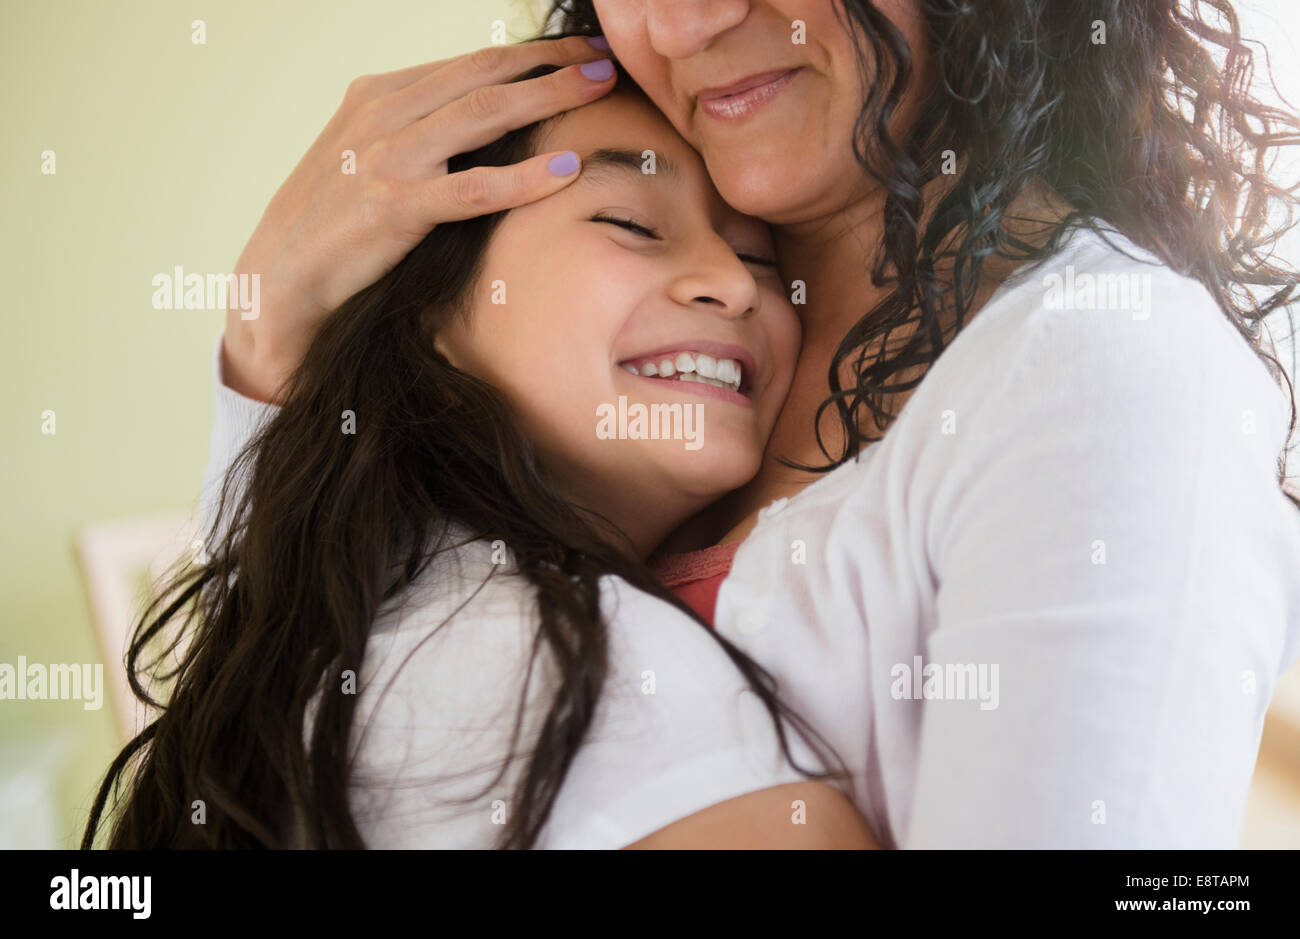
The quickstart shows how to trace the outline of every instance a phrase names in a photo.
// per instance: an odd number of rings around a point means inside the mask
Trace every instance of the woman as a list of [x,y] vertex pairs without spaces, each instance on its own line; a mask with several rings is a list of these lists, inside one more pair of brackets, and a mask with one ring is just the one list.
[[[799,323],[776,275],[767,228],[722,203],[696,155],[631,84],[607,99],[512,133],[454,161],[456,168],[509,165],[536,151],[584,156],[584,178],[553,200],[445,226],[326,320],[295,373],[282,407],[248,417],[262,429],[220,490],[225,464],[208,489],[211,557],[179,577],[179,598],[145,620],[132,645],[133,673],[175,624],[184,647],[165,709],[123,751],[103,785],[85,837],[91,843],[112,782],[129,777],[127,797],[114,809],[113,847],[685,847],[718,841],[735,846],[871,847],[873,840],[846,798],[813,768],[833,761],[787,737],[780,704],[749,659],[685,614],[640,562],[673,526],[753,474],[792,375]],[[601,434],[599,414],[614,403],[621,413],[663,415],[649,433]],[[656,153],[657,174],[641,172],[645,145]],[[679,368],[649,377],[644,366],[672,362]]]
[[[596,33],[703,158],[724,199],[774,224],[781,269],[800,305],[804,339],[792,387],[758,477],[675,533],[667,547],[684,550],[743,540],[717,600],[717,626],[773,671],[793,702],[848,759],[859,807],[887,846],[1234,846],[1263,716],[1276,676],[1295,658],[1300,627],[1300,523],[1278,477],[1294,414],[1284,377],[1266,351],[1259,321],[1290,298],[1296,276],[1269,261],[1277,211],[1294,202],[1265,172],[1275,148],[1294,142],[1295,122],[1250,96],[1250,61],[1229,2],[1066,5],[1039,0],[1001,3],[599,0],[563,4],[562,24]],[[576,66],[593,55],[570,41],[494,50],[357,82],[317,146],[329,154],[359,136],[381,159],[362,194],[304,163],[277,196],[246,249],[238,270],[271,272],[281,304],[256,323],[229,322],[225,347],[231,388],[268,399],[296,364],[322,310],[397,261],[405,242],[448,219],[531,201],[561,187],[532,163],[471,177],[447,172],[441,160],[493,129],[591,100],[607,89]],[[568,67],[517,96],[501,94],[499,80],[539,57]],[[341,234],[311,246],[289,236],[321,228]],[[820,480],[793,467],[837,468]]]

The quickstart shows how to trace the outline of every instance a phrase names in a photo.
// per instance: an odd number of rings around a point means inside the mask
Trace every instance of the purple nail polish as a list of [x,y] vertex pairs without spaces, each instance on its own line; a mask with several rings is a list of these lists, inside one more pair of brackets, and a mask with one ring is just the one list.
[[551,173],[559,178],[570,175],[577,171],[579,164],[578,158],[575,152],[569,151],[553,157],[548,163],[548,167]]
[[602,51],[607,52],[611,51],[610,43],[603,36],[588,37],[589,44],[596,49]]
[[581,66],[580,71],[586,78],[596,81],[606,81],[614,76],[614,65],[610,59],[601,59]]

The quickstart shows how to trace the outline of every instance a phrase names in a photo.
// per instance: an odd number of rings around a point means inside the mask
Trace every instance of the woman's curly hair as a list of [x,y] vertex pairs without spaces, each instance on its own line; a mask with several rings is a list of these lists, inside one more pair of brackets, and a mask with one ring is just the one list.
[[[889,128],[915,70],[914,57],[899,29],[868,0],[839,0],[838,11],[855,38],[867,96],[855,126],[855,156],[886,191],[885,222],[871,277],[893,289],[842,339],[829,370],[830,393],[817,415],[834,406],[846,435],[841,452],[824,451],[832,469],[881,437],[894,418],[894,395],[916,387],[952,338],[944,323],[964,324],[988,257],[1028,263],[1051,256],[1071,227],[1109,225],[1180,273],[1199,280],[1289,394],[1291,434],[1297,420],[1292,380],[1274,354],[1264,318],[1277,310],[1295,328],[1290,303],[1300,276],[1273,256],[1280,237],[1296,224],[1297,187],[1277,182],[1274,165],[1281,148],[1300,144],[1297,116],[1260,100],[1254,51],[1243,37],[1231,0],[917,0],[934,52],[937,82],[901,140]],[[1043,184],[1073,207],[1035,247],[1011,234],[1012,204],[1033,186]],[[547,22],[593,33],[601,31],[591,0],[557,0]],[[945,150],[961,155],[957,174],[934,206],[925,205],[926,184],[938,176]],[[847,362],[857,380],[847,388],[839,379]],[[1279,455],[1279,481],[1286,488],[1285,452]]]

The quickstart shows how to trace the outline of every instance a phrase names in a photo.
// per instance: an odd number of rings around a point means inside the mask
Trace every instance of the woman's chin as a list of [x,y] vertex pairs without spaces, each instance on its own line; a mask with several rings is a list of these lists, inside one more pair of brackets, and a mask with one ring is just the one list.
[[707,158],[711,178],[723,199],[736,210],[774,224],[791,224],[808,219],[811,207],[832,202],[834,196],[825,180],[836,179],[831,170],[813,169],[794,152],[789,150],[773,150],[769,153],[752,156],[728,151],[724,153],[710,153]]

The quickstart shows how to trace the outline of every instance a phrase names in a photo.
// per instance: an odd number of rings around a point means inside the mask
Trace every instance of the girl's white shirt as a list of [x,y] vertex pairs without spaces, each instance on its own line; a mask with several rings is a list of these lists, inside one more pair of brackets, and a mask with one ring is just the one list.
[[[1267,705],[1278,677],[1300,652],[1300,515],[1276,483],[1289,418],[1285,394],[1199,283],[1170,271],[1120,236],[1074,232],[1051,259],[1008,280],[941,355],[882,440],[790,499],[771,504],[738,552],[718,597],[716,627],[778,677],[782,695],[828,739],[853,773],[853,797],[884,845],[907,847],[1235,847]],[[357,812],[366,840],[378,846],[487,845],[509,804],[512,777],[456,814],[438,805],[492,779],[483,767],[504,752],[534,619],[525,585],[500,569],[448,626],[425,639],[493,569],[490,545],[476,544],[428,572],[427,583],[377,627],[363,670]],[[770,721],[712,640],[673,608],[609,578],[612,680],[590,740],[569,772],[543,845],[616,847],[727,797],[801,778],[780,759]],[[220,336],[215,350],[216,416],[204,493],[205,521],[230,460],[274,408],[237,395],[220,382]],[[798,759],[819,766],[791,734]]]
[[[512,742],[537,631],[536,603],[529,583],[517,573],[503,545],[473,540],[457,525],[457,548],[437,554],[410,589],[380,612],[350,690],[343,673],[325,682],[323,693],[358,693],[350,803],[363,840],[371,848],[490,848],[514,810],[515,788],[558,682],[557,669],[545,653],[536,656],[514,759],[499,773]],[[784,759],[770,714],[707,630],[667,603],[635,589],[618,577],[601,581],[602,608],[609,624],[609,670],[586,743],[573,761],[537,847],[619,849],[704,808],[760,789],[806,780]],[[210,529],[224,475],[244,445],[277,408],[240,396],[221,382],[221,337],[214,350],[216,413],[201,508],[205,530]],[[794,733],[787,734],[791,752],[800,766],[819,771],[824,767]],[[306,846],[297,820],[291,823],[294,843]]]

